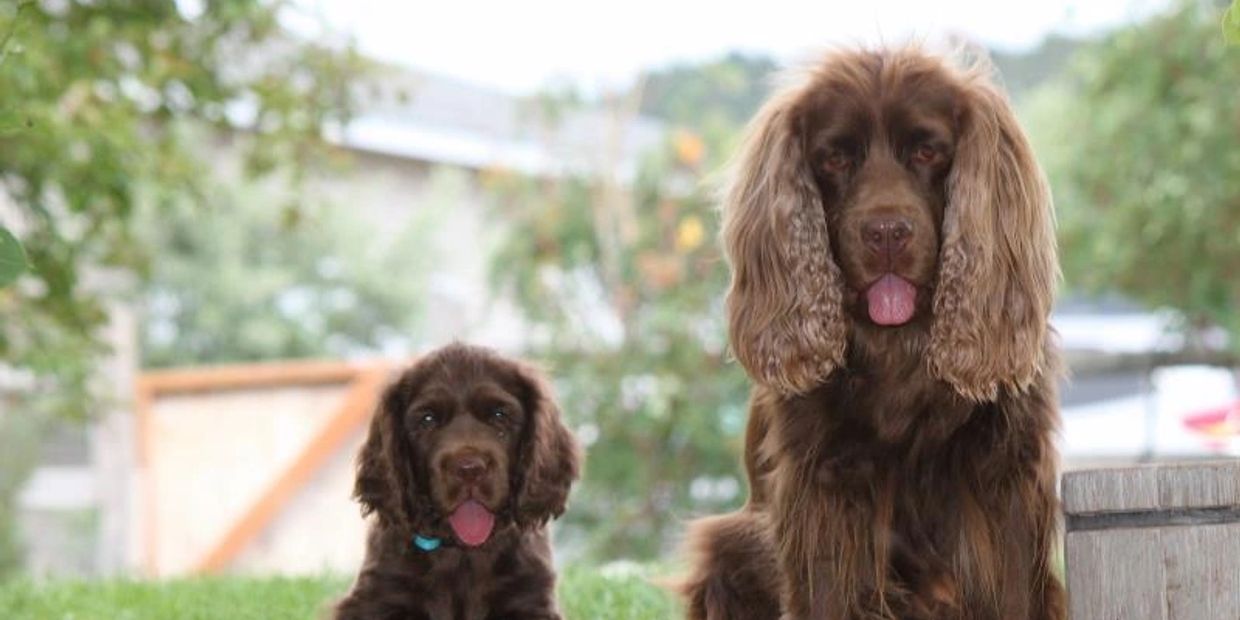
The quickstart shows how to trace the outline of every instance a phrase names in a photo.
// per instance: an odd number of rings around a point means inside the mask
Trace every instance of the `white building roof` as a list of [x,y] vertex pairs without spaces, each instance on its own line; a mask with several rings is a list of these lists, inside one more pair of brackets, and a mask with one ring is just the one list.
[[330,137],[347,148],[474,169],[500,168],[537,176],[557,176],[565,174],[616,174],[622,179],[632,178],[641,154],[659,145],[664,136],[664,127],[657,121],[624,111],[622,103],[594,104],[549,103],[545,100],[518,98],[443,77],[417,73],[404,69],[386,68],[361,90],[362,111],[350,124]]

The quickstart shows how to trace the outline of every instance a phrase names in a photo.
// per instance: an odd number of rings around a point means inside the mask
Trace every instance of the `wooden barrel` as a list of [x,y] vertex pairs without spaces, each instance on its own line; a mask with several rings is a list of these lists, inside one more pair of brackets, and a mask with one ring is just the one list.
[[1074,620],[1240,620],[1240,460],[1231,461],[1150,465],[1139,467],[1068,472],[1062,477],[1066,532],[1065,555],[1070,617]]

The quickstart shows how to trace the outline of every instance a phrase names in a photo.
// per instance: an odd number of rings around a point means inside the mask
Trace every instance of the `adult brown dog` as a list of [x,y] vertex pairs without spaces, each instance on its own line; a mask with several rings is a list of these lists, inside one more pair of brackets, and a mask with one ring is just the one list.
[[369,533],[364,564],[351,592],[336,606],[336,619],[467,620],[559,620],[554,594],[555,575],[545,523],[563,512],[570,487],[579,474],[580,456],[576,442],[564,425],[545,379],[531,367],[480,348],[454,344],[427,355],[410,368],[384,393],[359,456],[354,494],[366,512],[376,514]]
[[739,512],[697,522],[689,532],[694,569],[684,585],[691,619],[1057,619],[1065,617],[1063,590],[1051,570],[1057,523],[1053,434],[1057,424],[1057,362],[1046,324],[1058,275],[1050,191],[1012,112],[983,69],[961,69],[917,49],[837,52],[826,57],[801,81],[772,98],[754,120],[724,203],[724,244],[734,274],[728,298],[731,343],[753,382],[745,458],[751,491],[750,503]]

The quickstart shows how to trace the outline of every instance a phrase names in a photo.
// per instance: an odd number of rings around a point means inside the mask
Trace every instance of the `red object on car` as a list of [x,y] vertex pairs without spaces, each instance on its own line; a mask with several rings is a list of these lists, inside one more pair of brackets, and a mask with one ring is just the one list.
[[1183,423],[1191,430],[1201,435],[1209,447],[1219,450],[1225,450],[1234,442],[1240,442],[1240,400],[1230,404],[1184,415]]

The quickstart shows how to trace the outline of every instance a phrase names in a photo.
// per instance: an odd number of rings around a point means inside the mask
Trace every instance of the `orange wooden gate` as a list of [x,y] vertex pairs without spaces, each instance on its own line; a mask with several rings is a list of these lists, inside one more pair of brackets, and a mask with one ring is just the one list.
[[142,504],[140,529],[145,570],[152,576],[231,571],[250,572],[314,572],[324,570],[352,570],[361,559],[365,525],[350,498],[353,456],[391,366],[385,363],[359,365],[333,362],[296,362],[147,372],[137,379],[135,400]]

